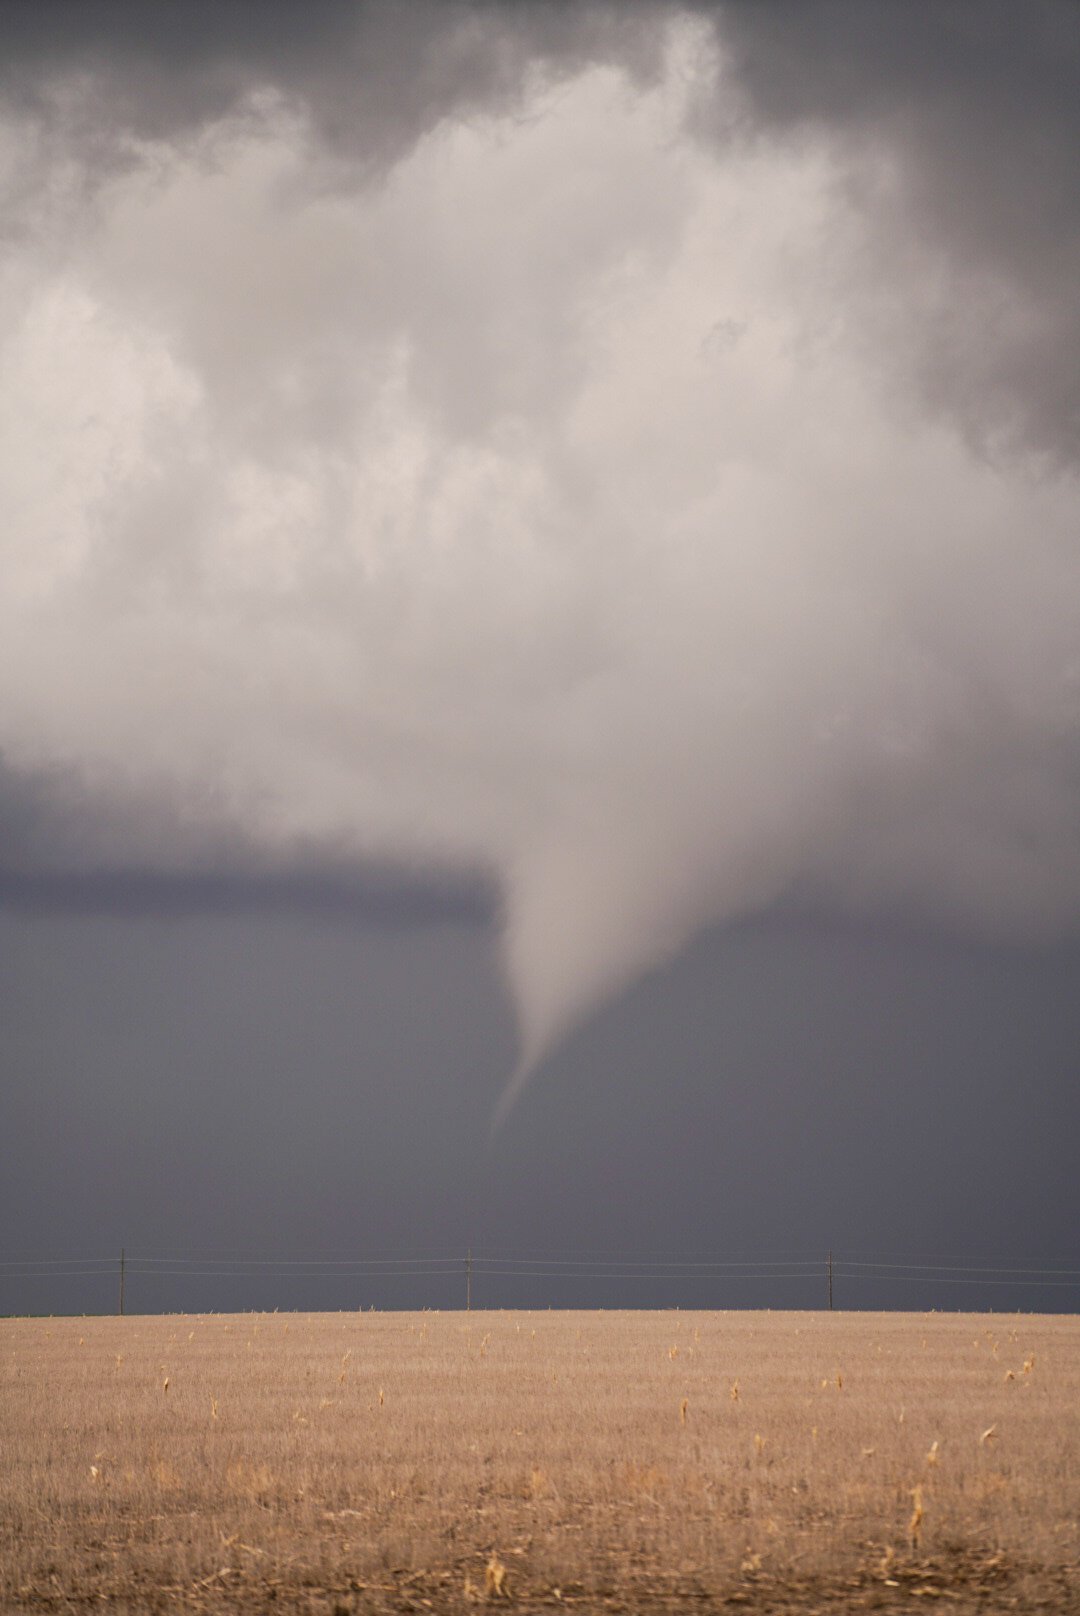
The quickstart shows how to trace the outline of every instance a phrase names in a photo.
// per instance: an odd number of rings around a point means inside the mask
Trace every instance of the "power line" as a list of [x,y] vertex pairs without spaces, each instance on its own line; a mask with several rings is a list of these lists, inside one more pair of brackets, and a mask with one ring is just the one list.
[[573,1283],[572,1292],[579,1294],[582,1282],[604,1287],[658,1287],[669,1296],[678,1286],[699,1305],[705,1295],[713,1307],[739,1295],[744,1284],[760,1294],[761,1286],[801,1287],[787,1292],[793,1303],[804,1306],[809,1297],[808,1285],[824,1282],[828,1307],[834,1306],[834,1284],[872,1285],[887,1294],[893,1286],[972,1287],[1021,1293],[1078,1290],[1080,1266],[1007,1264],[1000,1259],[924,1261],[827,1257],[684,1258],[527,1255],[505,1251],[484,1255],[419,1252],[349,1257],[325,1255],[257,1256],[232,1248],[229,1255],[211,1256],[204,1250],[171,1255],[121,1251],[118,1271],[115,1257],[28,1257],[0,1259],[0,1281],[39,1283],[66,1280],[97,1281],[110,1276],[119,1280],[119,1312],[125,1312],[125,1284],[136,1279],[144,1301],[174,1293],[181,1282],[214,1280],[259,1287],[315,1282],[364,1284],[370,1297],[372,1284],[463,1279],[466,1308],[472,1307],[474,1283],[496,1288],[501,1281]]

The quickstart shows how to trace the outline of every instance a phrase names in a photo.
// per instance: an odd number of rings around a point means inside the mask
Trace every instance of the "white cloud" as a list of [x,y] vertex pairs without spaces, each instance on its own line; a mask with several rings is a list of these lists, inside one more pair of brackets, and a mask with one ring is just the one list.
[[180,804],[213,795],[259,837],[344,836],[356,852],[490,864],[506,882],[506,956],[528,1063],[593,1003],[713,921],[799,891],[853,906],[897,906],[988,931],[1031,935],[1075,925],[1080,913],[1078,578],[1075,484],[977,458],[908,392],[902,341],[926,300],[919,257],[886,341],[867,342],[867,223],[845,183],[847,153],[825,141],[694,142],[683,113],[716,63],[698,26],[673,28],[665,75],[650,88],[594,66],[511,114],[443,122],[383,174],[344,184],[295,110],[269,95],[175,148],[159,142],[72,211],[61,251],[28,233],[10,248],[8,274],[32,290],[0,331],[0,528],[6,584],[0,607],[0,745],[14,765],[75,762],[116,793],[167,781]]

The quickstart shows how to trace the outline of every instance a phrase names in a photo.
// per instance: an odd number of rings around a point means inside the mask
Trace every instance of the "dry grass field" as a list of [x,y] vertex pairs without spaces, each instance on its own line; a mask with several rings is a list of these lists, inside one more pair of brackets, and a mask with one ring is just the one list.
[[956,1611],[1080,1610],[1080,1318],[1030,1316],[768,1313],[498,1313],[494,1312],[45,1319],[0,1321],[0,1606],[6,1611],[464,1611],[488,1604],[509,1609],[827,1611],[912,1608],[912,1600],[937,1601]]

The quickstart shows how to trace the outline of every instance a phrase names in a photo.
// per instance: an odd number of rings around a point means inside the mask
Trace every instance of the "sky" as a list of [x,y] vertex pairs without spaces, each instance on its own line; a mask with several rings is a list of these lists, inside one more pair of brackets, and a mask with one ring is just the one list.
[[1080,13],[1064,0],[909,7],[892,0],[613,4],[595,0],[160,1],[0,0],[0,1313],[112,1309],[122,1246],[129,1308],[461,1305],[470,1248],[475,1305],[822,1306],[829,1250],[839,1306],[1074,1308],[1080,1303],[1080,497]]

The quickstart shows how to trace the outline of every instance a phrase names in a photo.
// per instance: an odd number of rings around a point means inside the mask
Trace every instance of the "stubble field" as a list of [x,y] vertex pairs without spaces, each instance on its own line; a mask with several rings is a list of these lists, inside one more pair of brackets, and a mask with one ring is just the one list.
[[472,1313],[266,1315],[10,1320],[0,1322],[0,1603],[5,1610],[464,1611],[485,1604],[519,1609],[827,1611],[912,1608],[912,1600],[940,1601],[957,1611],[1080,1609],[1080,1318],[933,1314],[476,1312]]

